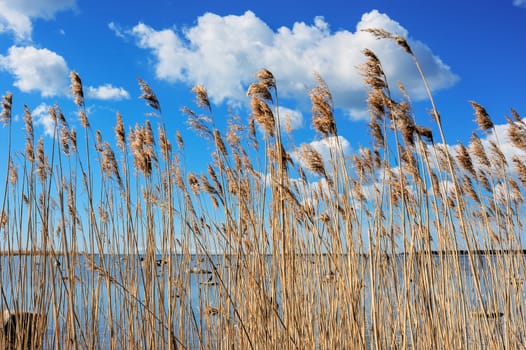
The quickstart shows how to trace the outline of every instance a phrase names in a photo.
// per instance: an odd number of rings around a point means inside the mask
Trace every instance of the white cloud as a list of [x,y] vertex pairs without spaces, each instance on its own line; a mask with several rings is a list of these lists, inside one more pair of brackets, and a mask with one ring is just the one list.
[[44,103],[39,104],[31,113],[33,118],[34,125],[42,126],[44,129],[44,135],[53,137],[55,124],[52,120],[49,114],[49,109],[52,107]]
[[439,188],[440,194],[443,199],[447,198],[451,198],[454,194],[454,190],[455,188],[454,183],[450,180],[440,180],[438,186],[439,184]]
[[8,32],[9,31],[13,32],[18,40],[29,39],[31,35],[32,27],[31,21],[29,17],[19,12],[12,8],[4,1],[0,1],[0,33]]
[[[352,149],[349,141],[345,137],[341,136],[331,136],[323,139],[310,142],[310,146],[312,147],[319,153],[323,160],[326,168],[326,170],[330,170],[330,161],[336,157],[340,157],[343,151],[343,157],[347,158],[352,153]],[[303,160],[299,149],[295,149],[290,152],[290,154],[294,162],[298,163],[305,167],[304,161]]]
[[[505,156],[508,163],[511,167],[511,170],[514,171],[514,167],[512,164],[512,159],[515,155],[522,159],[525,155],[525,152],[514,146],[508,135],[509,124],[495,124],[494,129],[496,130],[490,133],[485,137],[481,139],[482,143],[484,146],[489,156],[490,154],[490,145],[489,141],[493,141],[497,146],[498,144],[500,150]],[[523,118],[521,122],[526,123],[526,118]]]
[[300,129],[303,125],[303,114],[299,111],[280,106],[279,108],[280,122],[280,126],[285,130],[295,130]]
[[514,6],[526,8],[526,0],[513,0],[513,4]]
[[[524,159],[526,152],[515,146],[508,135],[509,125],[507,124],[495,124],[493,129],[492,129],[487,133],[479,133],[478,135],[486,153],[490,160],[496,155],[492,152],[492,147],[490,141],[495,144],[504,156],[509,167],[508,170],[511,173],[515,173],[516,169],[513,163],[513,157],[519,157],[519,159]],[[445,158],[440,155],[444,152],[439,152],[438,148],[442,148],[447,147],[447,150],[452,157],[451,160],[458,163],[457,156],[459,149],[459,144],[447,144],[445,147],[443,143],[437,144],[427,146],[431,156],[429,159],[431,163],[431,167],[436,170],[444,170],[444,166]],[[487,166],[482,165],[474,155],[473,150],[470,145],[470,141],[463,144],[467,149],[471,157],[474,167],[488,172]],[[438,157],[443,159],[443,162],[438,162],[435,156],[435,152]],[[522,123],[526,124],[526,118],[522,118]],[[436,153],[433,148],[437,148]]]
[[323,159],[327,162],[331,159],[331,153],[341,152],[337,150],[341,147],[341,151],[345,157],[349,156],[352,151],[349,141],[345,137],[341,136],[332,136],[323,139],[311,142],[310,145],[320,153]]
[[[374,39],[372,35],[361,31],[366,28],[381,28],[405,36],[409,34],[406,29],[386,15],[374,10],[363,15],[354,32],[343,30],[331,32],[328,23],[321,17],[315,17],[313,25],[297,21],[291,28],[281,27],[275,31],[249,10],[240,16],[230,15],[224,17],[209,13],[199,17],[197,24],[178,33],[172,29],[156,30],[143,23],[137,24],[128,34],[136,38],[138,47],[151,51],[155,60],[155,71],[158,78],[173,82],[181,81],[189,85],[204,83],[213,102],[235,102],[244,101],[246,88],[254,79],[254,73],[264,67],[272,71],[277,79],[279,91],[282,96],[297,98],[306,98],[306,85],[314,85],[313,71],[319,72],[332,90],[336,106],[343,109],[353,118],[360,119],[367,117],[365,102],[366,91],[361,74],[355,67],[365,60],[361,51],[365,48],[373,50],[381,60],[391,82],[402,81],[414,99],[425,98],[424,86],[410,57],[392,41]],[[424,43],[408,38],[409,42],[422,64],[432,88],[436,90],[452,86],[458,79],[444,63]]]
[[118,100],[129,99],[130,97],[129,93],[125,89],[121,87],[115,87],[110,84],[107,84],[96,87],[91,86],[87,87],[87,97],[95,99],[106,100]]
[[69,82],[68,78],[69,70],[64,58],[56,53],[46,49],[40,49],[30,46],[22,47],[12,46],[8,51],[7,56],[0,55],[0,68],[8,72],[14,76],[15,80],[14,85],[22,91],[27,92],[38,91],[44,97],[66,94]]
[[37,18],[48,19],[52,19],[56,13],[63,10],[74,9],[76,0],[18,0],[14,1],[8,0],[0,0],[0,33],[7,32],[12,32],[17,40],[28,40],[31,38],[32,26],[32,19]]

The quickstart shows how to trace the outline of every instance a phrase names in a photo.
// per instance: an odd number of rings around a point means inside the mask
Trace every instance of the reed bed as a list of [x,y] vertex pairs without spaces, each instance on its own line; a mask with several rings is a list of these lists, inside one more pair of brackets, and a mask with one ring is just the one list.
[[[279,114],[278,86],[272,73],[264,69],[257,73],[247,92],[252,112],[247,119],[231,116],[226,131],[215,128],[213,111],[204,86],[195,85],[196,109],[183,107],[189,127],[214,147],[206,171],[199,173],[186,168],[184,134],[178,131],[172,141],[167,133],[160,102],[149,84],[139,79],[142,97],[157,117],[129,127],[117,113],[114,140],[103,140],[101,132],[91,129],[79,74],[71,72],[71,86],[82,130],[72,128],[57,105],[48,111],[55,125],[53,142],[48,144],[35,136],[29,107],[24,112],[26,146],[23,152],[12,150],[12,94],[3,95],[1,118],[9,145],[1,211],[0,232],[4,241],[0,259],[1,293],[0,310],[25,311],[44,316],[18,326],[12,339],[4,327],[0,340],[14,348],[203,349],[455,349],[466,348],[521,349],[526,340],[523,244],[521,240],[526,167],[523,154],[507,160],[498,141],[483,142],[480,135],[495,132],[494,124],[483,106],[471,101],[478,128],[467,146],[446,147],[442,120],[420,65],[405,39],[378,29],[368,30],[379,39],[394,41],[413,58],[429,94],[431,117],[424,120],[431,126],[418,125],[403,86],[398,87],[404,97],[398,101],[375,53],[364,49],[365,63],[360,67],[369,90],[371,144],[349,158],[343,152],[330,89],[320,76],[309,94],[312,104],[312,127],[331,147],[328,159],[309,144],[287,148],[283,115]],[[526,152],[526,125],[515,110],[508,120],[508,134],[514,146]]]

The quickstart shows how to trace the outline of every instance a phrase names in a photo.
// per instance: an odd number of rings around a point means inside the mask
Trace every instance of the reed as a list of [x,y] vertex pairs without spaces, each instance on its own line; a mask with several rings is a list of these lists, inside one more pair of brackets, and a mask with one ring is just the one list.
[[[3,95],[1,118],[9,145],[0,220],[0,235],[4,236],[0,257],[0,308],[12,326],[0,328],[0,342],[11,348],[79,348],[254,349],[415,348],[521,348],[526,341],[525,304],[525,257],[521,238],[526,167],[522,152],[508,159],[499,140],[486,142],[474,131],[468,146],[446,147],[442,120],[422,68],[406,39],[375,28],[367,31],[381,40],[392,40],[414,60],[429,93],[432,115],[427,126],[418,124],[405,88],[399,85],[403,97],[397,101],[377,56],[370,50],[364,50],[363,78],[369,89],[371,147],[364,147],[351,158],[344,154],[330,90],[320,75],[308,93],[312,103],[312,125],[331,150],[326,158],[307,143],[295,148],[284,145],[277,82],[270,70],[262,69],[247,90],[251,111],[246,121],[231,115],[226,132],[215,127],[213,109],[204,85],[194,86],[197,111],[183,106],[188,126],[214,149],[203,174],[186,167],[184,133],[177,130],[175,143],[167,134],[160,102],[151,86],[139,78],[141,96],[156,117],[133,126],[125,124],[126,117],[116,113],[115,140],[107,140],[90,126],[80,75],[71,72],[71,89],[83,132],[77,134],[57,105],[48,111],[54,123],[53,143],[35,137],[31,112],[24,107],[25,151],[12,151],[12,94]],[[507,120],[510,140],[519,151],[526,149],[525,123],[515,110]],[[471,100],[477,126],[484,134],[495,133],[495,125],[484,107]],[[34,322],[10,320],[26,312]]]

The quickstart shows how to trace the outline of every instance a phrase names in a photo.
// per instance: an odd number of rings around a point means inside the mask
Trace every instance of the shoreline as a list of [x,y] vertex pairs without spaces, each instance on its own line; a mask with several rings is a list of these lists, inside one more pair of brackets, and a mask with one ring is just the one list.
[[[462,249],[458,250],[432,250],[430,251],[400,252],[395,253],[394,255],[398,256],[425,255],[429,254],[434,255],[500,255],[521,254],[526,255],[526,249],[516,249],[512,250],[490,249],[469,250]],[[22,250],[5,251],[0,251],[0,256],[64,256],[72,253],[62,251]],[[75,253],[77,255],[104,255],[127,256],[140,256],[145,254],[141,252],[135,254],[105,253],[101,254],[97,253],[94,254],[80,251]],[[303,256],[324,256],[329,255],[326,253],[316,254],[296,254]],[[231,254],[215,253],[210,256],[219,256],[228,255],[233,256],[237,254]],[[206,256],[204,254],[193,253],[192,255]],[[170,254],[164,254],[160,253],[155,255],[161,256]],[[183,255],[183,253],[173,253],[173,255]],[[369,254],[363,253],[358,255],[366,256]],[[392,254],[385,254],[391,256]]]

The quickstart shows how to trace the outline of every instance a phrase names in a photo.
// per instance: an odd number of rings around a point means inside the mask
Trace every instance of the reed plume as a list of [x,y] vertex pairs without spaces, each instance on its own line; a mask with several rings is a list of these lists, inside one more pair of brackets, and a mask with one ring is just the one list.
[[526,152],[526,126],[520,121],[513,121],[509,118],[507,118],[508,126],[507,132],[510,139],[514,146]]
[[2,123],[4,127],[8,124],[11,118],[12,98],[13,96],[11,92],[6,93],[8,94],[2,96],[2,110],[0,113],[0,122]]
[[[26,157],[14,157],[8,146],[0,224],[2,243],[0,308],[30,309],[48,316],[51,322],[33,328],[45,330],[40,343],[15,348],[210,348],[240,349],[383,348],[520,348],[525,332],[522,243],[524,189],[526,185],[526,166],[520,153],[508,160],[509,150],[496,142],[495,127],[483,107],[473,102],[478,127],[489,134],[484,139],[473,133],[469,145],[448,146],[431,93],[433,129],[417,124],[409,95],[401,84],[402,102],[392,97],[380,59],[370,50],[364,50],[365,62],[361,67],[369,93],[371,147],[366,143],[350,155],[344,153],[337,131],[334,102],[328,86],[318,74],[310,93],[314,131],[330,148],[326,155],[307,142],[295,148],[292,132],[287,143],[281,141],[278,89],[274,75],[265,68],[256,73],[256,81],[247,88],[252,110],[246,120],[228,110],[228,122],[215,125],[208,93],[199,83],[192,90],[203,116],[188,108],[182,110],[191,129],[209,142],[210,156],[191,170],[185,164],[194,154],[183,142],[184,131],[175,131],[176,153],[164,122],[158,123],[156,136],[150,119],[128,127],[124,118],[117,112],[112,146],[104,139],[105,131],[89,130],[81,79],[76,72],[71,73],[71,88],[84,131],[85,150],[77,150],[77,134],[57,104],[48,111],[54,125],[54,139],[35,139],[34,120],[27,105],[23,110]],[[516,110],[508,121],[508,135],[514,150],[525,149],[524,123]],[[367,30],[376,37],[391,40],[417,60],[406,39],[381,29]],[[160,115],[160,103],[149,85],[138,79],[144,101]],[[12,95],[5,95],[2,102],[2,120],[11,130]],[[89,159],[95,150],[100,166],[93,168]],[[433,132],[439,131],[442,143],[434,143]],[[128,157],[132,157],[135,171],[129,169]],[[309,313],[297,313],[308,305]],[[120,158],[111,147],[122,150]],[[257,148],[263,138],[264,149]],[[265,135],[257,132],[255,122]]]
[[121,115],[118,111],[116,115],[117,121],[114,131],[117,142],[117,146],[120,150],[124,152],[126,147],[126,135],[125,133],[123,120]]
[[204,86],[200,84],[198,84],[192,88],[192,92],[194,92],[196,96],[196,102],[199,107],[207,109],[210,112],[212,112],[211,105],[208,96],[207,92]]
[[481,130],[486,131],[493,128],[495,126],[494,125],[489,115],[484,107],[477,103],[473,101],[470,101],[471,104],[475,111],[476,121],[476,122]]
[[316,130],[325,136],[335,136],[337,133],[333,112],[333,102],[332,95],[327,85],[320,75],[316,73],[315,78],[318,84],[309,93],[312,104],[312,122]]
[[146,101],[147,105],[161,113],[161,107],[156,95],[149,85],[144,81],[140,78],[137,78],[138,83],[139,83],[142,94],[139,98],[143,99]]
[[308,144],[302,144],[299,150],[298,149],[298,154],[300,158],[305,165],[308,170],[314,173],[322,176],[326,178],[328,177],[327,172],[324,165],[323,159],[321,155],[315,148]]
[[84,96],[82,82],[80,77],[77,72],[73,71],[70,72],[71,87],[70,89],[74,96],[74,101],[79,107],[84,105]]

